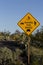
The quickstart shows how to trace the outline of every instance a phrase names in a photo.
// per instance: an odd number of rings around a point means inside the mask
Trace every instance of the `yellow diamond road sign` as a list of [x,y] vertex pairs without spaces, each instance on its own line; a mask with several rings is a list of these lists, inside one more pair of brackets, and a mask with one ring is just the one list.
[[20,28],[27,34],[29,35],[41,24],[29,13],[28,13],[17,23]]

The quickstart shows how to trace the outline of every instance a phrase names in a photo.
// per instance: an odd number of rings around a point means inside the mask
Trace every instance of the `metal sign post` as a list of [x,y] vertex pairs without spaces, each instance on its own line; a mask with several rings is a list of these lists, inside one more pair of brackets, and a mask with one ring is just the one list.
[[30,53],[31,55],[30,46],[30,36],[27,42],[28,46],[28,65],[30,65]]

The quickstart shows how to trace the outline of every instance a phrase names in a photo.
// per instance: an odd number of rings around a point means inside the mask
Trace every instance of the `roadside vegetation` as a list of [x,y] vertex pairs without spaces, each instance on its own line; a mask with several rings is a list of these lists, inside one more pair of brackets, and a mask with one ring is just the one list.
[[[6,31],[2,32],[0,32],[0,41],[12,41],[18,43],[16,45],[17,47],[14,46],[15,43],[12,43],[11,47],[8,43],[7,46],[2,44],[1,42],[0,45],[0,65],[28,65],[28,56],[27,52],[28,48],[27,50],[28,44],[27,44],[29,36],[24,33],[25,32],[19,32],[21,31],[17,30],[15,32],[11,34],[9,31],[4,32]],[[30,35],[31,40],[30,43],[31,54],[30,59],[31,57],[30,61],[30,65],[43,65],[43,26],[34,33]]]

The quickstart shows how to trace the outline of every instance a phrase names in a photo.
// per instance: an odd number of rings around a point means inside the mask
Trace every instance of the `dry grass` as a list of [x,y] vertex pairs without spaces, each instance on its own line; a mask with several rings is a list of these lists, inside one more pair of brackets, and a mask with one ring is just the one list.
[[43,55],[43,49],[38,48],[31,46],[31,52],[36,55]]

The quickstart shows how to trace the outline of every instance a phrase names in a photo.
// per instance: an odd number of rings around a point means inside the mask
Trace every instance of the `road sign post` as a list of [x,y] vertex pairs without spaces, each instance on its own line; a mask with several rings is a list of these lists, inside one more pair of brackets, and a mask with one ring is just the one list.
[[[16,24],[28,35],[29,35],[41,24],[29,13],[28,13]],[[27,43],[28,43],[28,65],[30,65],[30,36]]]
[[30,40],[31,42],[30,36],[27,42],[28,46],[28,65],[30,65],[30,56],[31,52],[30,47]]

